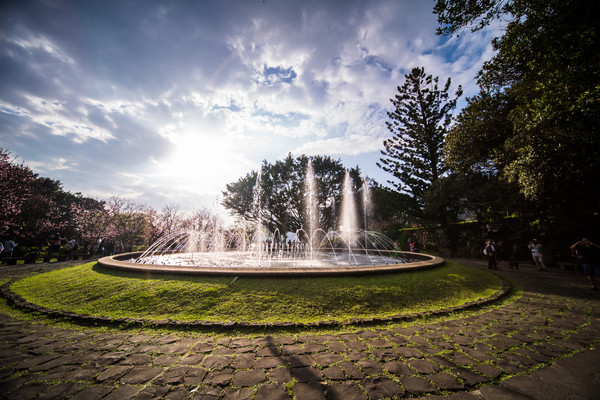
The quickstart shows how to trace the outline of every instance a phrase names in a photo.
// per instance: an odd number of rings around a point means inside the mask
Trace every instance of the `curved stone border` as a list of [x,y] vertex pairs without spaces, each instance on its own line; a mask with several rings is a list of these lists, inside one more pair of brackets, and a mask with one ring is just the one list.
[[294,328],[342,326],[372,324],[391,322],[404,322],[419,318],[440,315],[474,308],[500,299],[510,292],[512,287],[508,281],[503,278],[499,277],[502,281],[502,287],[499,291],[488,297],[453,307],[449,307],[439,310],[384,317],[364,318],[354,318],[342,321],[329,320],[305,323],[289,321],[263,322],[228,321],[181,321],[168,319],[160,320],[155,320],[128,318],[113,318],[51,309],[29,302],[12,291],[10,287],[16,280],[11,280],[0,286],[0,295],[8,300],[18,307],[27,309],[53,317],[68,318],[85,323],[99,323],[103,324],[159,327],[182,327],[191,328],[200,327],[223,328],[273,328],[290,327]]
[[445,260],[439,257],[418,253],[398,252],[422,260],[414,262],[395,264],[322,268],[323,267],[303,268],[286,268],[264,267],[260,268],[242,267],[200,267],[145,264],[128,262],[123,260],[134,258],[142,254],[141,252],[134,252],[105,257],[98,260],[99,265],[108,269],[148,273],[149,272],[165,274],[198,275],[227,276],[246,276],[263,277],[267,275],[281,277],[320,276],[363,275],[413,271],[434,268],[443,264]]

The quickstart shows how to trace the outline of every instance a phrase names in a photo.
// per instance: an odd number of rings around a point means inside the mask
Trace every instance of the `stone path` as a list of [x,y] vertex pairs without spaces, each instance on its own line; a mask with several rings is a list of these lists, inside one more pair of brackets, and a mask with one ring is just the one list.
[[[474,316],[437,323],[355,328],[332,334],[317,333],[276,335],[257,337],[168,334],[142,334],[116,330],[64,329],[12,318],[0,312],[0,398],[7,399],[218,399],[375,399],[416,397],[462,399],[597,399],[600,393],[600,351],[594,347],[600,344],[600,293],[589,290],[583,276],[573,272],[555,271],[543,273],[526,264],[518,271],[501,270],[498,274],[524,285],[524,295],[515,302]],[[72,264],[0,267],[0,276],[8,278]],[[459,260],[483,268],[484,261]]]

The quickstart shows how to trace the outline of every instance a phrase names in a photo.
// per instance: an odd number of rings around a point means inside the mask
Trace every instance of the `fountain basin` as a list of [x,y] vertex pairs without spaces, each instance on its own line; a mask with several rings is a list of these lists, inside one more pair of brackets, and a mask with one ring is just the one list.
[[359,265],[311,266],[309,262],[303,264],[283,265],[275,263],[271,266],[253,266],[240,260],[239,265],[233,264],[226,266],[211,266],[152,264],[126,261],[139,257],[142,253],[136,252],[104,257],[98,260],[100,266],[110,269],[143,273],[222,276],[257,276],[264,277],[273,276],[280,277],[287,276],[291,277],[314,276],[366,275],[387,273],[404,272],[434,268],[443,264],[445,259],[439,257],[418,253],[398,252],[416,261],[406,263]]

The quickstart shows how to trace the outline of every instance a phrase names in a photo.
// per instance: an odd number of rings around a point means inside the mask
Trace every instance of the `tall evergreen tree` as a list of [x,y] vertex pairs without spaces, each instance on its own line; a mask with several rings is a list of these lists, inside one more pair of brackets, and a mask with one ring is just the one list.
[[448,130],[457,100],[463,93],[460,85],[455,93],[455,97],[451,99],[449,94],[451,82],[449,77],[442,89],[438,88],[439,78],[426,74],[424,68],[414,68],[411,73],[406,75],[404,84],[398,87],[398,93],[391,101],[395,109],[388,113],[390,120],[385,123],[393,136],[384,141],[385,150],[381,151],[383,157],[377,165],[396,179],[387,181],[399,192],[408,194],[412,200],[412,212],[422,214],[424,207],[424,194],[431,188],[433,183],[442,177],[447,170],[444,165],[442,152],[444,138]]

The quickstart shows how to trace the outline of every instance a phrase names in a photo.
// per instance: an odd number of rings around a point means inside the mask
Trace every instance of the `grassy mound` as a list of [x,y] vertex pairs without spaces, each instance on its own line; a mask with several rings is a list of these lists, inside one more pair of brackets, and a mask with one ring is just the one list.
[[167,318],[184,321],[198,320],[263,322],[282,321],[307,322],[401,315],[450,307],[487,297],[500,290],[502,283],[498,277],[485,271],[448,262],[443,266],[431,270],[359,277],[251,278],[202,277],[198,276],[155,275],[151,276],[127,272],[111,272],[98,268],[92,263],[31,276],[15,282],[11,289],[29,301],[52,309],[112,317],[144,318],[154,320]]

